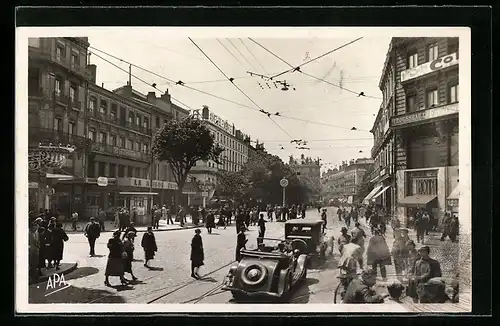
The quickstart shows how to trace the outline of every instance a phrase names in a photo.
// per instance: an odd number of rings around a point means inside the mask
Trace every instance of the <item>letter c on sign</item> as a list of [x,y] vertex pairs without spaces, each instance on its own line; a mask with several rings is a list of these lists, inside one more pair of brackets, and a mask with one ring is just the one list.
[[439,58],[437,59],[431,63],[430,68],[433,71],[441,68],[440,65],[439,66],[437,65],[441,63],[442,59],[443,58]]

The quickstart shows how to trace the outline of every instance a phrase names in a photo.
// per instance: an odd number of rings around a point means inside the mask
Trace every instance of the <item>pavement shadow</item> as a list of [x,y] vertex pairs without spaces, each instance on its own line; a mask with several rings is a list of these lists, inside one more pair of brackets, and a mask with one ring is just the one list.
[[213,233],[207,234],[210,235],[219,235],[221,234],[217,233],[211,232]]
[[78,268],[74,271],[64,276],[66,281],[70,280],[88,276],[96,274],[99,272],[99,269],[94,267],[81,267],[83,268]]
[[165,269],[161,267],[157,267],[149,266],[151,267],[146,267],[151,271],[162,271]]
[[133,262],[144,262],[144,260],[142,259],[133,259]]
[[314,278],[308,278],[305,280],[294,289],[292,291],[288,299],[287,303],[300,304],[304,304],[308,303],[311,295],[310,286],[319,283],[319,280]]
[[203,277],[199,279],[201,281],[214,283],[218,282],[220,282],[212,277]]
[[325,263],[317,268],[319,270],[330,270],[337,269],[338,265],[338,260],[336,259],[328,259]]
[[28,300],[30,304],[43,304],[66,303],[70,304],[75,303],[98,303],[121,304],[126,303],[126,300],[115,292],[108,290],[74,287],[76,286],[69,286],[69,287],[51,294],[51,292],[43,290],[41,291],[35,289],[34,291],[29,290]]
[[94,255],[89,258],[101,258],[107,256],[105,255]]
[[125,291],[132,290],[135,288],[129,285],[125,285],[119,284],[121,285],[112,285],[111,288],[113,288],[119,292]]

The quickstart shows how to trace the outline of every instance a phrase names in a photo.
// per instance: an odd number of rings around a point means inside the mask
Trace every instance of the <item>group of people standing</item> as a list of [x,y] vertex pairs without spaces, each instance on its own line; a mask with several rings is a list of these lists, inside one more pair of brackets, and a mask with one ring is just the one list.
[[35,280],[42,275],[42,269],[52,269],[59,270],[61,262],[63,258],[64,248],[64,243],[70,239],[64,230],[61,222],[57,220],[57,217],[51,214],[48,210],[36,216],[31,213],[29,220],[30,226],[28,243],[29,245],[29,273],[30,279]]
[[[393,295],[378,296],[371,288],[374,284],[379,270],[383,281],[387,281],[387,272],[386,267],[394,264],[397,278],[398,289],[406,289],[406,294],[415,302],[425,303],[438,302],[449,302],[458,300],[458,288],[454,288],[452,297],[445,295],[446,283],[441,279],[442,275],[440,263],[429,256],[431,249],[427,246],[422,246],[417,251],[415,243],[409,236],[409,229],[399,228],[394,230],[394,240],[391,251],[387,244],[385,236],[381,229],[373,226],[366,250],[366,267],[364,266],[363,255],[365,251],[365,240],[368,236],[358,221],[354,228],[349,232],[347,227],[343,227],[338,242],[341,257],[338,264],[341,274],[347,275],[348,285],[345,291],[343,303],[371,303],[380,302],[385,298]],[[359,279],[357,273],[358,267],[365,270]],[[406,288],[402,283],[407,283]]]

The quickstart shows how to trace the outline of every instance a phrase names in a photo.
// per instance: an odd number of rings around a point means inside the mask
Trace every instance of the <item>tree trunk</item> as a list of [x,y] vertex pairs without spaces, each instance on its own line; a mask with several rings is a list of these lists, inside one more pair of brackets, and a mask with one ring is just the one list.
[[185,208],[183,204],[182,203],[182,198],[183,188],[185,184],[185,180],[183,181],[178,182],[178,188],[176,192],[176,204],[179,205],[183,206]]

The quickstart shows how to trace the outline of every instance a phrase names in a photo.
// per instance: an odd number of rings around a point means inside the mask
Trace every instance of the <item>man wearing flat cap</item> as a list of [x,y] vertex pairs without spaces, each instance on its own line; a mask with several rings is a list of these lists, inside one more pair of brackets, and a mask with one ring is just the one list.
[[430,249],[428,246],[423,246],[418,249],[419,257],[415,263],[414,269],[414,273],[411,279],[412,282],[414,282],[416,287],[418,296],[427,296],[421,293],[426,290],[425,283],[429,281],[430,279],[442,276],[440,264],[438,261],[433,259],[429,257]]
[[362,272],[361,279],[355,279],[351,281],[346,291],[343,301],[343,303],[348,304],[380,303],[383,303],[385,298],[389,296],[388,294],[380,295],[375,292],[372,288],[376,283],[376,278],[377,274],[375,270],[371,269],[367,269]]
[[87,238],[89,243],[90,250],[89,255],[92,257],[96,256],[95,255],[95,244],[96,240],[100,237],[101,227],[99,223],[97,223],[95,218],[91,217],[89,222],[86,226],[84,230],[84,234]]

